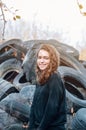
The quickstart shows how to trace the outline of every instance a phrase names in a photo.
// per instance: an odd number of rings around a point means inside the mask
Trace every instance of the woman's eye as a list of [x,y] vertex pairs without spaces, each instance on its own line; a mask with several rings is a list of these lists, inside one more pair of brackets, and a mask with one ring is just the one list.
[[49,57],[44,57],[44,59],[49,60]]
[[38,56],[38,60],[39,59],[49,60],[49,57],[44,57]]
[[39,59],[41,59],[40,55],[38,58]]

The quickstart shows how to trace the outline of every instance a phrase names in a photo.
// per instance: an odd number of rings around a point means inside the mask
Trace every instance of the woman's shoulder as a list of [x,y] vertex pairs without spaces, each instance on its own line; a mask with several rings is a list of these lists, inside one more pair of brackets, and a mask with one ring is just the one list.
[[49,78],[48,82],[51,82],[49,83],[54,82],[59,79],[59,75],[58,72],[54,72],[54,74],[53,72]]
[[55,72],[50,76],[49,81],[55,81],[60,82],[64,82],[64,80],[61,76],[61,75],[58,71],[56,72]]
[[49,77],[52,78],[61,78],[61,76],[59,72],[57,72],[59,71],[55,72]]

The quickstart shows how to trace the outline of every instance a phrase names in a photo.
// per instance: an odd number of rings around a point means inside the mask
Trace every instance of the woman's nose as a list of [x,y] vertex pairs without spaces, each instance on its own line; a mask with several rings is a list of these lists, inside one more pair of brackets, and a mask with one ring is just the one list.
[[45,59],[41,58],[41,62],[44,62],[44,60]]

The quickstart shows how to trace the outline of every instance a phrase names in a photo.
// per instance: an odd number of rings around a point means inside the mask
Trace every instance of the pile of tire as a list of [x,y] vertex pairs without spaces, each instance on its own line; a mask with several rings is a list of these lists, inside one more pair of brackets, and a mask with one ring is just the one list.
[[[86,108],[86,66],[85,61],[80,61],[79,58],[79,52],[74,48],[68,45],[61,43],[56,40],[51,39],[49,40],[35,40],[23,41],[19,39],[12,39],[6,41],[0,45],[0,124],[2,129],[6,129],[9,128],[10,124],[12,125],[16,123],[22,125],[29,122],[29,117],[30,109],[32,102],[35,89],[36,76],[35,75],[35,62],[36,52],[40,45],[41,44],[45,44],[45,43],[54,45],[57,50],[59,51],[60,55],[60,60],[61,62],[59,67],[58,70],[60,73],[65,86],[66,91],[67,109],[67,120],[66,129],[69,130],[77,130],[75,129],[76,123],[76,116],[79,110]],[[70,125],[73,124],[75,125]]]

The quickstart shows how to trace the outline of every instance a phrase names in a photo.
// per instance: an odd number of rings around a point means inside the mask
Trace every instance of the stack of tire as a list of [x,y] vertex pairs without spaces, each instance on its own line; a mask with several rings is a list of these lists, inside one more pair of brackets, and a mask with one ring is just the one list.
[[[56,40],[51,39],[49,40],[35,40],[23,41],[19,39],[12,39],[5,42],[0,45],[0,108],[1,110],[0,115],[6,115],[4,116],[0,116],[1,126],[5,129],[9,128],[10,123],[12,124],[11,125],[16,123],[21,124],[30,122],[29,121],[29,117],[30,109],[32,102],[35,89],[35,77],[36,79],[34,67],[35,69],[35,60],[36,52],[40,45],[41,44],[45,44],[45,43],[54,45],[57,50],[59,51],[60,55],[60,60],[61,62],[59,67],[58,70],[60,72],[61,76],[64,81],[65,89],[66,89],[67,109],[67,122],[66,126],[67,130],[71,129],[76,130],[75,128],[76,124],[76,116],[78,111],[86,108],[86,76],[85,78],[86,72],[86,66],[85,61],[79,61],[79,52],[74,48],[68,45],[61,43]],[[7,120],[3,119],[6,118]]]

